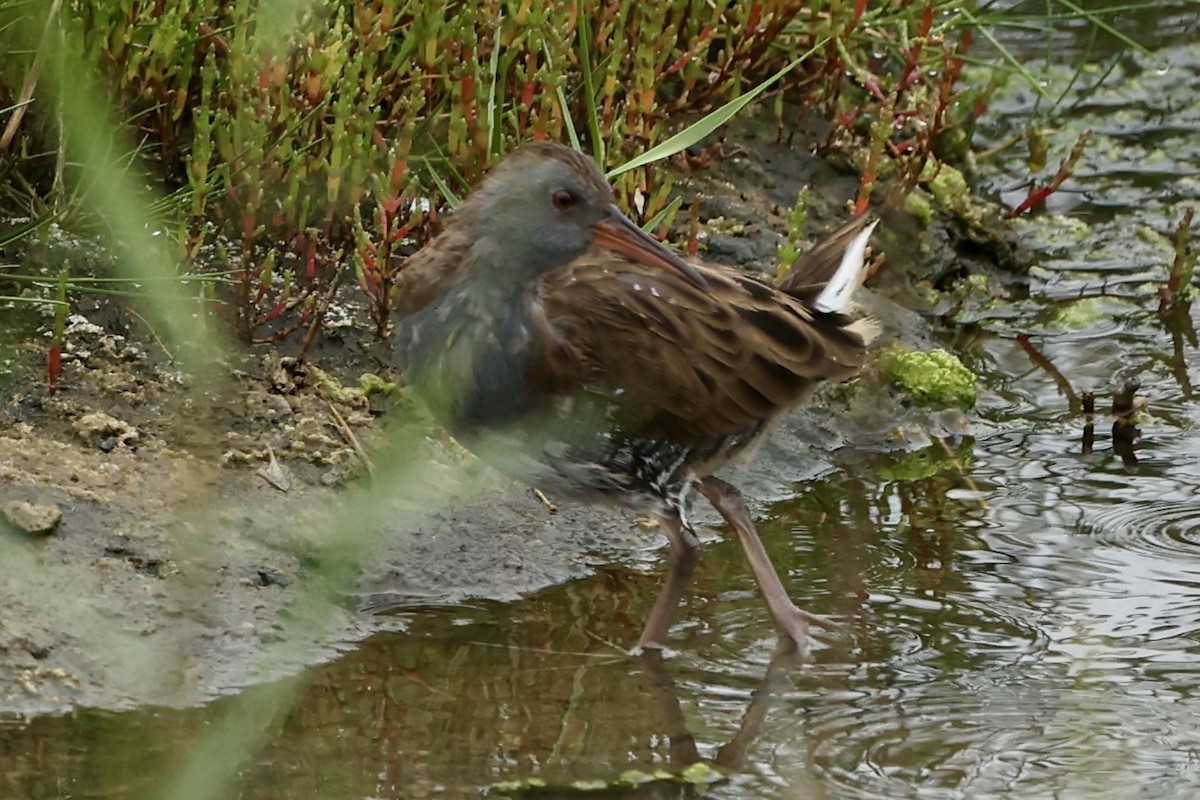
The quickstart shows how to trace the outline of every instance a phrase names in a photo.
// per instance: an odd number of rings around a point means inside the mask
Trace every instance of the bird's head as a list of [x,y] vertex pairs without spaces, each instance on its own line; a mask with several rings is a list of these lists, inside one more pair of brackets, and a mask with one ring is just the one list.
[[628,220],[615,203],[613,191],[592,159],[561,145],[543,142],[526,144],[505,158],[458,210],[454,224],[467,224],[480,250],[475,253],[476,259],[492,266],[511,268],[529,279],[558,268],[598,246],[652,266],[673,272],[702,287],[705,281],[691,265]]

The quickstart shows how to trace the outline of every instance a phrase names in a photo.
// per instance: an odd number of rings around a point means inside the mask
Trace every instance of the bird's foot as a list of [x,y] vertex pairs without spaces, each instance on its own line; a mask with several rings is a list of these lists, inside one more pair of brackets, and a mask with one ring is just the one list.
[[629,651],[630,655],[639,656],[652,651],[661,652],[665,647],[655,640],[650,640],[642,639]]
[[842,632],[843,626],[829,617],[812,613],[799,608],[795,606],[795,612],[804,618],[808,624],[816,626],[832,632]]
[[829,631],[837,632],[842,630],[841,626],[828,617],[811,613],[789,602],[776,616],[776,622],[782,640],[789,640],[803,653],[807,653],[810,642],[809,628],[814,625]]
[[637,645],[630,649],[629,654],[635,657],[656,657],[663,660],[669,659],[678,654],[678,651],[663,645],[656,640],[640,640]]

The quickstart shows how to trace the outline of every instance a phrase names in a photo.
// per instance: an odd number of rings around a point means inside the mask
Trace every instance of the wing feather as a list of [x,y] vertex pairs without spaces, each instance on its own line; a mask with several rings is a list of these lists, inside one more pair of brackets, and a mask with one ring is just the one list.
[[553,365],[554,375],[536,378],[566,394],[583,389],[610,397],[619,404],[623,431],[633,436],[663,436],[698,446],[741,433],[803,401],[819,381],[844,379],[858,370],[864,359],[865,346],[846,315],[821,312],[779,289],[716,267],[698,266],[709,285],[703,290],[672,274],[602,251],[594,251],[546,277],[539,288],[545,324],[552,335],[539,337],[555,350],[529,362]]

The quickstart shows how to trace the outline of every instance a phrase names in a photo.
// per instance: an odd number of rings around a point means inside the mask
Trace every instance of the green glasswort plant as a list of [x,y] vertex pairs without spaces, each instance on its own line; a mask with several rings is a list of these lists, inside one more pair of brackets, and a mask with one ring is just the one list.
[[[653,163],[696,145],[766,88],[780,93],[800,89],[801,112],[818,111],[832,122],[823,146],[851,151],[867,141],[861,204],[895,161],[910,161],[901,174],[918,175],[951,111],[962,104],[954,83],[973,28],[952,4],[903,5],[779,0],[731,4],[684,0],[661,4],[613,4],[587,0],[534,4],[515,0],[478,4],[400,0],[272,3],[186,0],[166,6],[147,0],[74,0],[67,15],[60,4],[3,6],[0,41],[18,55],[0,68],[0,87],[18,87],[32,74],[37,52],[82,53],[77,69],[96,77],[94,86],[118,115],[140,170],[156,170],[166,199],[149,205],[176,237],[180,270],[228,269],[237,275],[223,312],[244,340],[278,339],[317,323],[323,298],[337,286],[339,249],[347,255],[377,331],[384,331],[401,258],[437,230],[439,214],[519,140],[549,138],[577,143],[611,167],[621,203],[654,229],[665,229],[674,214],[671,177]],[[20,130],[28,142],[44,142],[46,156],[18,165],[38,193],[54,193],[56,184],[36,180],[43,160],[60,160],[54,134],[56,110],[35,103]],[[679,121],[697,113],[709,115],[688,125]]]

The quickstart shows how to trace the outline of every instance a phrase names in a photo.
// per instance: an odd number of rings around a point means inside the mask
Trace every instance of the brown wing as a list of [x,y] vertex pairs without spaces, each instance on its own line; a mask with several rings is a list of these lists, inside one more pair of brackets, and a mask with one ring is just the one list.
[[541,338],[553,352],[532,362],[547,364],[554,374],[534,379],[556,393],[588,386],[620,400],[626,431],[632,435],[665,436],[696,446],[742,432],[802,401],[819,380],[847,378],[861,366],[865,347],[846,316],[811,311],[799,300],[763,283],[714,267],[701,267],[709,286],[703,290],[676,276],[602,251],[596,251],[547,276],[540,289],[547,330]]

